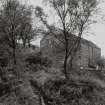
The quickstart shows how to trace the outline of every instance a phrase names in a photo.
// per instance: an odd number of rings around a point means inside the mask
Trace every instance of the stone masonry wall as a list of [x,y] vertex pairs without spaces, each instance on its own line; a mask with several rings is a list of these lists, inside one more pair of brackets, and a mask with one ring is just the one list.
[[[75,64],[79,66],[88,67],[89,65],[89,63],[93,65],[95,65],[95,60],[96,58],[101,56],[101,49],[96,46],[96,45],[91,42],[83,39],[85,41],[86,41],[86,43],[82,43],[81,41],[81,45],[80,50],[79,50],[74,58],[74,62],[73,60],[74,64]],[[58,51],[58,49],[53,46],[50,41],[50,38],[46,38],[42,40],[40,44],[41,50],[44,55],[50,57],[53,61],[54,65],[59,67],[60,66],[63,64],[64,58],[64,52],[62,51]]]

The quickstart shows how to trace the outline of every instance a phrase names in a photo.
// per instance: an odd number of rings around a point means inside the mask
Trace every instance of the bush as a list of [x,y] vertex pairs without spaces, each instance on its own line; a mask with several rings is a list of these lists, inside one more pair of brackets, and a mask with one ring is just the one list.
[[10,93],[11,89],[11,87],[9,83],[0,83],[0,97],[4,96],[5,95]]
[[8,57],[5,55],[1,55],[0,58],[0,66],[2,67],[6,67],[8,64]]
[[10,53],[9,55],[9,47],[7,51],[7,46],[2,44],[1,42],[0,44],[0,66],[4,67],[8,65]]
[[104,99],[105,97],[104,92],[105,92],[102,88],[102,87],[96,84],[91,82],[92,81],[87,81],[81,80],[83,81],[77,80],[71,80],[67,81],[63,80],[56,81],[50,80],[46,82],[44,89],[45,89],[44,91],[46,95],[47,97],[48,95],[48,101],[53,105],[53,104],[55,105],[59,105],[57,104],[62,105],[60,104],[67,105],[100,105],[100,104],[104,105],[105,103],[105,99]]
[[33,72],[31,71],[36,72],[42,69],[40,65],[38,64],[30,64],[32,65],[28,65],[28,71],[30,71]]
[[41,62],[41,57],[39,56],[42,56],[38,53],[39,54],[32,54],[28,55],[28,57],[24,60],[27,62],[31,65],[32,64],[40,64]]
[[46,67],[51,67],[52,63],[52,61],[47,57],[42,57],[41,60],[41,65],[45,66]]
[[28,56],[25,60],[27,62],[28,62],[29,65],[33,64],[37,65],[35,64],[40,64],[41,66],[50,67],[52,65],[52,61],[47,57],[43,57],[43,56],[40,52],[36,54],[32,54]]

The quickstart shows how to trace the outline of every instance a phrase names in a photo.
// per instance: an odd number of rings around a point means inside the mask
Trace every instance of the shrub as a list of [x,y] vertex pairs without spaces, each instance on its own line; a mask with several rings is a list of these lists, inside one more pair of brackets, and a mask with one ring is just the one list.
[[41,60],[41,65],[45,66],[46,67],[51,67],[52,63],[52,61],[47,57],[42,57]]
[[41,66],[50,67],[52,65],[52,61],[47,57],[43,57],[43,56],[40,52],[36,54],[31,54],[27,57],[25,61],[28,62],[29,65],[34,64],[40,64]]
[[32,54],[28,55],[28,57],[24,60],[27,62],[31,65],[32,64],[40,64],[41,62],[41,57],[39,56],[42,56],[38,53],[39,54]]
[[0,97],[10,93],[11,87],[9,83],[0,83]]
[[48,95],[48,101],[53,105],[53,104],[55,105],[59,105],[57,104],[62,105],[60,104],[67,105],[96,105],[105,104],[105,99],[102,97],[105,97],[104,93],[103,95],[104,90],[100,88],[102,87],[98,85],[94,83],[93,83],[90,81],[86,81],[82,80],[84,81],[76,80],[71,80],[67,81],[63,80],[56,81],[50,80],[46,82],[44,89],[45,89],[44,91],[46,95],[47,97]]
[[2,55],[0,58],[0,66],[2,67],[6,67],[8,64],[8,57],[6,55]]

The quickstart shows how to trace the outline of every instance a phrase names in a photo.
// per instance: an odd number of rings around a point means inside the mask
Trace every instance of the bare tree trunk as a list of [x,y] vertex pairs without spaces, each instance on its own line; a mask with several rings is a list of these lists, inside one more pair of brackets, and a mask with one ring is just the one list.
[[73,61],[73,56],[71,56],[70,63],[70,68],[68,69],[72,69],[73,63],[72,65]]
[[23,48],[27,47],[26,46],[26,42],[24,40],[23,42]]
[[28,40],[28,44],[29,48],[31,47],[30,40]]
[[65,78],[68,79],[68,72],[67,68],[68,70],[67,66],[68,56],[68,41],[66,33],[65,24],[64,26],[64,30],[65,42],[66,43],[65,46],[65,53],[64,64],[64,68]]
[[16,63],[16,58],[15,47],[13,50],[13,60],[15,66],[17,62]]
[[16,45],[14,40],[13,49],[13,63],[15,66],[17,62],[16,61]]
[[39,105],[42,105],[41,95],[39,95]]
[[65,78],[68,78],[67,69],[67,50],[65,53],[64,66],[64,70]]

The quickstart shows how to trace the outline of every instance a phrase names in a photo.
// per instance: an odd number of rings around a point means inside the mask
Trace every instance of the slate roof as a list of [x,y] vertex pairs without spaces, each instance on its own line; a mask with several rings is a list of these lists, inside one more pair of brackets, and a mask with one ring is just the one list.
[[81,39],[81,43],[88,45],[94,48],[100,49],[100,47],[99,47],[91,41],[87,40],[83,38]]

